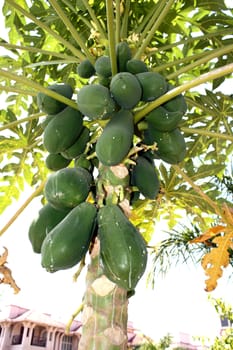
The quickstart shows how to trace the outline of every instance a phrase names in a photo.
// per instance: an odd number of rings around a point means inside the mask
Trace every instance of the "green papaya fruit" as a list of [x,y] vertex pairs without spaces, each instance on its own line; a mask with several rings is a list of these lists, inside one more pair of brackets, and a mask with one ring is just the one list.
[[141,100],[147,102],[148,102],[152,101],[156,99],[167,92],[167,83],[164,77],[158,73],[156,72],[143,72],[135,75],[137,78],[141,86],[142,90],[142,95]]
[[70,164],[71,160],[69,159],[64,158],[60,153],[55,154],[51,153],[46,157],[45,161],[46,167],[50,170],[55,171],[59,170],[63,168],[65,168]]
[[104,77],[99,75],[98,77],[98,81],[100,85],[102,85],[107,88],[109,88],[111,80],[110,76],[109,78]]
[[120,72],[113,77],[110,83],[110,91],[114,99],[120,107],[124,108],[125,109],[131,109],[135,107],[140,100],[141,99],[142,91],[140,84],[137,78],[132,74],[128,72]]
[[77,101],[78,107],[81,113],[93,120],[97,119],[101,119],[107,114],[112,113],[115,109],[115,101],[111,98],[110,92],[108,88],[102,85],[98,84],[94,84],[92,85],[86,85],[80,89],[77,95]]
[[159,131],[149,126],[147,130],[145,130],[144,135],[144,142],[147,144],[152,144],[157,143],[158,150],[154,152],[159,158],[166,162],[170,164],[176,164],[184,160],[186,153],[186,146],[184,137],[180,130],[177,128],[169,132],[165,132]]
[[[56,114],[62,111],[67,105],[64,103],[59,101],[54,98],[49,96],[42,92],[37,93],[37,104],[40,110],[48,114]],[[50,86],[48,86],[48,89],[57,93],[69,99],[71,99],[73,94],[73,89],[70,84],[63,83],[65,84],[54,84]]]
[[84,168],[90,172],[91,174],[92,172],[94,167],[91,161],[88,159],[87,158],[86,154],[82,154],[78,156],[75,160],[75,167],[80,167]]
[[128,219],[122,211],[117,205],[107,205],[101,208],[100,208],[97,216],[98,226],[98,231],[100,242],[100,257],[104,272],[107,277],[121,287],[127,290],[131,290],[134,289],[146,269],[147,259],[147,251],[145,242],[137,229]]
[[[167,110],[171,112],[179,111],[183,113],[183,115],[186,113],[187,109],[187,104],[185,98],[182,94],[179,94],[179,95],[173,98],[167,102],[163,105],[166,109]],[[168,89],[169,91],[175,88],[174,87],[174,86],[170,84],[168,84]]]
[[70,147],[75,141],[81,132],[83,128],[83,117],[81,113],[75,109],[68,106],[54,117],[45,128],[43,136],[43,142],[44,146],[49,153],[60,153]]
[[107,78],[111,77],[112,73],[110,57],[106,55],[105,55],[98,57],[95,63],[95,70],[97,74],[98,75],[102,77]]
[[117,64],[118,72],[126,72],[127,70],[127,66],[126,68],[127,63],[132,57],[131,51],[129,46],[127,42],[123,41],[116,45],[116,50]]
[[125,110],[121,110],[118,112],[116,112],[108,122],[99,138],[97,139],[96,146],[96,155],[100,162],[104,165],[111,166],[116,165],[120,163],[124,160],[128,153],[132,145],[134,131],[134,127],[133,116],[131,112]]
[[85,126],[84,126],[80,134],[75,142],[68,148],[62,152],[61,153],[61,154],[64,158],[72,160],[73,159],[77,157],[84,152],[85,149],[87,144],[90,139],[90,133],[89,129]]
[[183,112],[178,110],[176,111],[170,111],[168,110],[164,107],[165,105],[156,108],[146,115],[145,120],[149,123],[148,126],[149,128],[152,127],[160,131],[166,132],[167,131],[171,131],[178,127],[179,123],[182,119],[183,115]]
[[96,221],[96,215],[97,211],[94,205],[86,202],[80,204],[70,211],[68,215],[45,237],[41,249],[41,265],[49,272],[53,272],[70,268],[80,262],[87,252],[92,238]]
[[65,211],[57,210],[48,203],[47,203],[39,210],[38,214],[31,223],[29,227],[28,235],[34,252],[37,253],[41,253],[41,247],[44,240],[47,234],[60,222],[65,218],[69,211]]
[[127,71],[133,74],[139,74],[137,73],[147,72],[148,70],[148,68],[146,64],[142,61],[138,59],[129,59],[131,60],[127,61],[126,67]]
[[85,201],[89,193],[92,180],[91,174],[85,169],[80,167],[74,168],[65,168],[53,173],[49,176],[45,185],[44,193],[47,200],[52,206],[58,209],[70,209]]
[[155,165],[147,158],[143,156],[138,156],[136,160],[136,165],[133,166],[132,173],[131,172],[133,186],[136,186],[144,197],[150,199],[155,199],[159,192],[160,188],[160,183],[157,172],[156,173]]
[[93,65],[90,61],[89,59],[84,59],[77,67],[77,74],[82,78],[89,78],[95,74],[95,69]]
[[41,124],[42,129],[45,130],[46,127],[49,123],[56,115],[57,114],[53,115],[47,115],[44,119]]

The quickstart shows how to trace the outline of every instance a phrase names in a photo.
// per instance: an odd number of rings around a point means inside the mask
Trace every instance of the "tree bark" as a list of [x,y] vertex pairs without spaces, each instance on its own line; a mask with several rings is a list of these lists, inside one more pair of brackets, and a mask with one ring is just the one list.
[[84,298],[84,306],[82,320],[82,334],[79,345],[78,350],[123,350],[127,349],[127,331],[128,309],[128,304],[127,291],[119,287],[105,276],[100,265],[99,256],[99,240],[96,239],[91,255],[91,260],[88,268],[86,280],[86,290]]

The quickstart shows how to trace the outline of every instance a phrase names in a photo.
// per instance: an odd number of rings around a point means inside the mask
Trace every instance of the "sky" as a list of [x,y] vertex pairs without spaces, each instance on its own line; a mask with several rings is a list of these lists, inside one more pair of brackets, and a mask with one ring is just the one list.
[[[129,314],[128,319],[133,322],[134,327],[156,340],[169,333],[186,332],[196,336],[214,337],[218,335],[220,324],[218,316],[208,298],[209,294],[204,291],[205,285],[205,276],[201,266],[192,266],[180,265],[175,268],[173,267],[165,277],[157,276],[154,290],[146,286],[147,271],[137,286],[136,295],[129,299]],[[82,298],[85,291],[85,268],[77,282],[73,282],[73,274],[77,271],[75,267],[65,271],[60,271],[53,274],[47,272],[40,266],[40,255],[33,253],[28,237],[28,229],[31,222],[40,208],[39,198],[33,201],[0,239],[0,255],[5,245],[9,249],[8,266],[12,271],[15,279],[21,290],[18,294],[14,294],[11,288],[6,285],[0,285],[0,309],[6,305],[13,304],[48,313],[61,320],[67,322],[71,316],[82,302]],[[225,269],[224,277],[220,279],[217,288],[211,295],[217,298],[221,298],[233,306],[233,288],[232,277],[230,278],[230,269]],[[0,228],[2,228],[21,205],[31,192],[31,188],[27,188],[21,199],[8,208],[0,218]],[[160,234],[163,229],[160,224],[154,231]]]

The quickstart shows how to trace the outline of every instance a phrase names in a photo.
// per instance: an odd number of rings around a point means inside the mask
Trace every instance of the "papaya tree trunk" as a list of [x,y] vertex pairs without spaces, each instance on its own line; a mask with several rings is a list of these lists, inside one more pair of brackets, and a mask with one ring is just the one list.
[[[100,242],[97,235],[90,256],[90,263],[88,267],[86,279],[86,291],[84,297],[84,305],[82,321],[82,334],[79,345],[78,350],[123,350],[127,349],[127,344],[128,340],[127,335],[128,305],[127,290],[120,287],[108,279],[104,274],[100,261]],[[99,174],[96,185],[97,191],[97,201],[99,208],[106,202],[113,202],[122,206],[126,213],[129,209],[129,205],[126,199],[127,195],[128,179],[128,168],[121,164],[113,167],[104,167],[100,165],[99,170]]]
[[78,350],[123,350],[127,349],[127,332],[128,304],[127,291],[119,287],[108,279],[103,273],[99,260],[99,240],[96,239],[91,255],[91,260],[88,269],[86,279],[86,290],[84,298],[84,306],[82,318],[82,335],[79,344]]

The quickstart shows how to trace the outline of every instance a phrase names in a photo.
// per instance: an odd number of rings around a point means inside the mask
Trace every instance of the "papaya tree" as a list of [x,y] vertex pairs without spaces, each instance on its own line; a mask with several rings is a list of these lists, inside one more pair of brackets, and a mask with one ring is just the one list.
[[[2,8],[7,35],[1,39],[0,45],[5,54],[1,56],[0,88],[6,104],[1,111],[1,214],[24,190],[26,182],[32,189],[32,193],[25,203],[1,230],[2,235],[36,196],[41,196],[41,209],[29,229],[29,236],[34,252],[41,255],[41,264],[49,273],[77,266],[77,276],[85,264],[85,258],[89,260],[86,278],[86,290],[83,300],[83,329],[79,349],[127,349],[127,310],[129,299],[137,290],[137,283],[145,272],[148,254],[152,254],[156,265],[158,248],[150,245],[156,221],[166,220],[172,231],[182,222],[181,216],[188,218],[197,229],[186,241],[190,247],[204,247],[201,263],[207,276],[206,291],[215,289],[225,267],[229,265],[232,257],[233,223],[232,199],[218,185],[217,180],[229,178],[232,152],[232,96],[226,87],[233,72],[232,11],[223,0],[205,1],[162,0],[128,1],[49,0],[27,1],[5,0]],[[9,283],[17,290],[13,274],[5,264],[8,252],[7,247],[1,259],[2,282]]]

